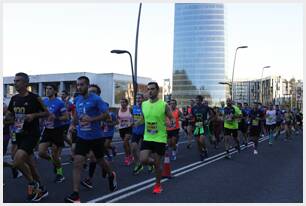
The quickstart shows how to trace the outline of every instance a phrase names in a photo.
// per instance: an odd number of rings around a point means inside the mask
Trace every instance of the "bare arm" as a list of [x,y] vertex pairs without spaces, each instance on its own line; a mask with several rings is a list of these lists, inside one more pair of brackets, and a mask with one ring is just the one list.
[[175,122],[175,120],[172,114],[170,107],[167,105],[166,104],[165,112],[167,117],[168,117],[171,122]]

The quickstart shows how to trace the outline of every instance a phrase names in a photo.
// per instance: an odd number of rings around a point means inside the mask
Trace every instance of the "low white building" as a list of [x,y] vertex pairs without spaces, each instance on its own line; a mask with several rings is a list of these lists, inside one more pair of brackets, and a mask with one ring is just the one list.
[[[132,76],[130,75],[111,73],[100,74],[84,72],[79,72],[77,73],[72,73],[50,74],[34,75],[30,75],[30,83],[29,90],[43,97],[45,96],[45,89],[47,84],[50,83],[57,85],[60,93],[63,90],[65,90],[72,96],[76,91],[76,81],[78,77],[83,76],[87,76],[90,80],[90,84],[97,84],[101,88],[102,92],[101,96],[103,100],[109,103],[111,107],[119,107],[121,97],[126,97],[132,105],[133,101]],[[9,100],[11,96],[16,93],[15,89],[13,85],[14,75],[9,77],[3,77],[3,82],[4,100]],[[152,81],[152,78],[142,77],[137,77],[138,85],[138,91],[142,92],[146,92],[146,86],[148,82]]]

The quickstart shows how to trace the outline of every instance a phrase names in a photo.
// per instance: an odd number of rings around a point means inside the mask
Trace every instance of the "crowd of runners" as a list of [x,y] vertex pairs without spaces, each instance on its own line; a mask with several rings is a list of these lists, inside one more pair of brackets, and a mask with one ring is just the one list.
[[[210,107],[205,99],[199,95],[192,99],[188,107],[178,108],[176,99],[172,99],[166,102],[158,98],[159,87],[156,82],[148,82],[146,94],[137,93],[135,105],[130,105],[127,99],[123,97],[120,101],[120,110],[110,108],[108,103],[101,99],[101,89],[96,84],[90,84],[88,77],[82,76],[77,79],[77,92],[71,98],[66,91],[58,91],[57,87],[51,83],[46,86],[46,98],[42,99],[37,95],[27,90],[29,79],[28,75],[24,73],[16,73],[14,80],[14,84],[18,94],[12,97],[8,105],[3,104],[3,134],[4,156],[11,141],[11,161],[4,162],[4,167],[10,167],[15,178],[23,175],[28,182],[27,189],[27,196],[29,201],[38,202],[48,196],[48,191],[41,180],[34,156],[34,151],[37,151],[39,157],[49,162],[54,167],[55,183],[62,183],[65,179],[62,166],[61,157],[62,149],[66,146],[70,146],[73,165],[73,184],[72,193],[67,195],[64,201],[73,203],[80,202],[80,185],[92,190],[93,186],[92,180],[97,164],[102,168],[102,176],[108,179],[110,193],[115,191],[117,187],[116,173],[112,168],[112,159],[116,158],[117,148],[112,145],[112,140],[117,129],[123,142],[124,156],[124,165],[133,167],[132,172],[136,175],[143,171],[145,166],[156,175],[156,182],[153,188],[153,193],[157,194],[162,192],[161,180],[162,176],[162,163],[165,152],[169,153],[172,161],[177,160],[177,150],[179,138],[182,134],[181,129],[186,135],[188,140],[187,149],[197,148],[200,161],[204,161],[210,154],[207,145],[211,144],[216,149],[220,148],[221,144],[225,146],[226,158],[231,159],[230,148],[235,147],[240,153],[240,146],[253,142],[254,147],[253,154],[257,155],[259,151],[258,142],[260,137],[268,136],[268,143],[271,147],[274,141],[284,133],[284,141],[290,140],[294,134],[302,133],[302,112],[288,107],[273,104],[263,105],[257,101],[250,105],[243,103],[234,103],[231,99],[227,99],[226,103],[222,102],[220,107]],[[88,175],[85,179],[81,179],[81,175],[84,169],[84,165],[88,165]],[[197,147],[192,146],[194,140]],[[71,171],[65,171],[66,175]]]

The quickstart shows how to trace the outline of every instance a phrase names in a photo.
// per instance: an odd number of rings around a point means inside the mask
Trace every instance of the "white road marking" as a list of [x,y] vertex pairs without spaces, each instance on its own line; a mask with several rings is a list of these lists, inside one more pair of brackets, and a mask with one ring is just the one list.
[[[147,189],[151,187],[156,183],[153,182],[155,179],[155,177],[139,183],[138,183],[122,189],[110,194],[88,201],[88,203],[95,203],[99,201],[102,201],[118,194],[120,194],[124,192],[146,184],[152,182],[154,183],[152,183],[146,186],[140,188],[136,190],[122,195],[110,200],[106,201],[111,203],[125,198],[133,195]],[[173,171],[172,170],[172,174],[177,172],[177,174],[173,175],[173,176],[177,177],[186,173],[194,170],[214,162],[221,159],[225,157],[225,152],[224,152],[222,153],[221,153],[206,159],[206,161],[202,162],[201,161],[193,163]],[[236,149],[232,148],[230,151],[231,154],[237,153]],[[266,137],[259,140],[259,143],[268,139],[268,137]],[[188,167],[193,167],[180,173],[178,173],[179,171],[183,170]],[[247,147],[251,147],[254,143],[249,142]],[[168,180],[168,179],[162,179],[161,182],[169,181]],[[242,146],[241,149],[243,149],[247,146]],[[199,165],[194,167],[191,166],[193,166],[199,164]]]

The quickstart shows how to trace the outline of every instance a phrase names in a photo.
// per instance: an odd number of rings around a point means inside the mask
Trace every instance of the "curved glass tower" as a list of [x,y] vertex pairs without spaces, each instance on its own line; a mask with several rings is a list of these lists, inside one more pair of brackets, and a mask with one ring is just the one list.
[[200,3],[177,3],[175,7],[174,44],[172,97],[178,100],[178,105],[187,105],[190,99],[194,99],[196,95],[202,95],[210,103],[215,104],[225,100],[225,86],[220,84],[225,78],[225,42],[224,13],[224,4]]

